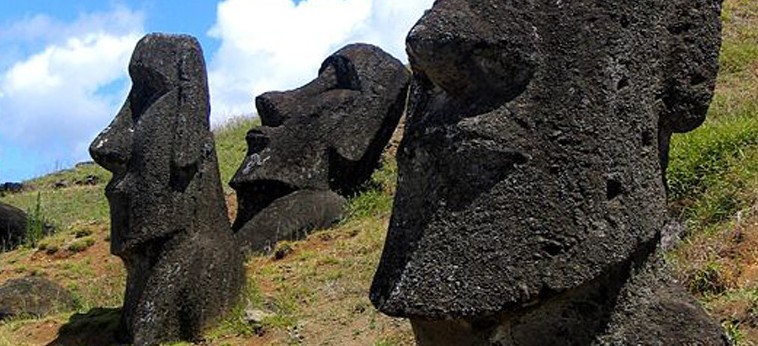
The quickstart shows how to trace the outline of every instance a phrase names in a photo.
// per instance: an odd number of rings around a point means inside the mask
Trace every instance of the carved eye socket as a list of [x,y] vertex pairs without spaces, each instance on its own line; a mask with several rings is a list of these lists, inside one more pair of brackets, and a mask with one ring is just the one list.
[[331,67],[333,69],[336,79],[336,84],[335,89],[361,90],[361,85],[359,76],[351,60],[344,56],[335,54],[327,58],[322,64],[318,72],[319,76]]
[[129,69],[133,84],[129,98],[133,121],[137,121],[147,109],[161,97],[168,92],[168,82],[164,76],[157,71],[147,66],[137,63],[130,65]]

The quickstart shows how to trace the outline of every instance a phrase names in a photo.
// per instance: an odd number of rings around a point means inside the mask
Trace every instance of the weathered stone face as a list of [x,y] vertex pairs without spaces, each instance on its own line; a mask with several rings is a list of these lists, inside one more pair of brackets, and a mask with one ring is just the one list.
[[665,190],[662,175],[670,132],[690,130],[703,121],[712,92],[718,65],[720,1],[716,0],[676,1],[546,1],[438,0],[409,33],[407,47],[414,73],[406,131],[398,153],[399,183],[386,245],[371,291],[372,302],[389,315],[435,319],[444,319],[491,315],[528,306],[591,282],[613,267],[630,262],[631,255],[656,242],[665,220]]
[[[331,191],[344,195],[352,193],[368,179],[378,163],[382,150],[389,140],[402,114],[406,97],[409,73],[399,61],[376,47],[364,44],[354,44],[342,48],[324,61],[315,80],[296,90],[266,93],[256,98],[256,104],[263,126],[251,130],[247,135],[248,151],[245,159],[230,184],[237,191],[239,204],[238,217],[233,226],[239,238],[258,251],[265,244],[251,239],[267,239],[271,242],[288,237],[287,231],[259,228],[244,226],[254,218],[267,218],[265,209],[278,199],[300,190]],[[324,194],[330,210],[341,210],[343,202]],[[322,220],[303,220],[305,224],[322,222]],[[332,213],[329,222],[340,216]],[[278,220],[267,220],[266,224],[275,224]],[[300,203],[313,203],[301,199]]]
[[123,316],[127,333],[138,344],[152,344],[168,340],[197,338],[205,325],[235,301],[243,281],[241,257],[230,229],[220,182],[213,138],[209,128],[209,105],[206,72],[200,44],[190,36],[151,34],[142,39],[135,48],[129,68],[133,86],[126,102],[111,124],[95,139],[90,148],[91,155],[96,162],[114,174],[106,189],[111,215],[111,252],[123,259],[128,271],[127,285]]

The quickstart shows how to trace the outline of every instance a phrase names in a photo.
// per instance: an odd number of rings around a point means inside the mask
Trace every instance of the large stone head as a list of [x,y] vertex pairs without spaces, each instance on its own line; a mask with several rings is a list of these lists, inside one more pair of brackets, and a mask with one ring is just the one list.
[[665,190],[662,176],[670,133],[690,130],[703,121],[715,82],[719,44],[719,0],[680,0],[550,1],[438,0],[407,36],[407,49],[414,75],[405,134],[398,153],[399,181],[387,242],[370,294],[373,302],[381,311],[392,315],[425,318],[456,318],[484,315],[521,307],[585,284],[657,241],[665,214]]
[[207,228],[193,227],[197,219],[204,219],[213,222],[225,217],[214,146],[209,127],[209,100],[203,55],[198,42],[193,37],[156,34],[151,34],[143,38],[136,46],[128,68],[133,84],[127,100],[110,125],[96,137],[90,148],[91,155],[96,162],[114,174],[105,191],[111,207],[112,233],[112,253],[120,254],[148,241],[167,238],[177,232],[190,232]]
[[247,133],[248,153],[230,184],[238,192],[239,214],[233,228],[238,229],[273,201],[294,191],[303,190],[334,191],[344,195],[352,192],[368,179],[377,164],[381,153],[401,117],[405,102],[409,73],[399,61],[375,46],[364,44],[353,44],[342,48],[324,61],[315,80],[298,89],[282,92],[268,92],[256,98],[256,106],[263,125]]

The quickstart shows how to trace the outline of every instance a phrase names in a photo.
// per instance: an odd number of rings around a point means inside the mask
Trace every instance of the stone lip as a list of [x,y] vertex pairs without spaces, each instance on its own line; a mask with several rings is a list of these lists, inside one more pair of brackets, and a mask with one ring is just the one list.
[[[246,157],[230,183],[238,195],[238,215],[233,225],[239,239],[247,240],[258,239],[251,247],[258,249],[271,244],[276,242],[277,237],[270,238],[246,232],[259,232],[273,236],[278,230],[267,228],[256,230],[246,225],[255,219],[258,226],[279,224],[287,220],[277,221],[260,213],[272,212],[268,207],[298,191],[320,192],[329,201],[330,219],[339,215],[333,207],[344,204],[335,195],[350,196],[366,183],[377,166],[383,149],[388,142],[402,115],[405,104],[410,73],[401,62],[375,46],[364,44],[352,44],[342,48],[330,56],[322,63],[316,79],[295,90],[264,93],[256,98],[256,106],[263,125],[249,131],[246,137],[248,148]],[[323,224],[322,215],[311,214],[313,220],[299,219],[302,224]],[[284,240],[289,234],[282,234]]]
[[214,141],[209,126],[210,108],[205,64],[199,43],[195,38],[185,35],[149,34],[138,42],[129,65],[133,85],[125,104],[112,122],[92,143],[89,153],[97,163],[114,174],[105,191],[110,205],[111,219],[111,252],[123,259],[127,270],[127,283],[122,319],[122,328],[127,340],[137,345],[149,345],[178,340],[197,340],[205,328],[236,302],[244,280],[241,255],[230,228],[225,201],[221,185]]
[[558,345],[645,345],[668,344],[697,345],[730,345],[729,341],[720,327],[692,297],[668,273],[660,248],[656,249],[659,239],[654,239],[640,248],[628,261],[613,267],[602,275],[580,286],[554,297],[547,298],[534,305],[505,310],[501,313],[469,318],[441,320],[411,319],[418,346],[449,344],[462,345],[521,345],[525,346]]
[[304,190],[299,190],[275,200],[258,213],[237,232],[236,240],[244,253],[249,255],[258,252],[269,253],[276,249],[276,242],[284,240],[296,240],[304,238],[313,230],[327,228],[342,218],[344,206],[347,202],[345,198],[332,191]]
[[[371,301],[380,311],[395,316],[434,319],[447,319],[493,314],[543,301],[591,281],[626,260],[644,244],[659,236],[665,220],[665,189],[662,176],[671,131],[686,130],[704,118],[713,90],[718,64],[720,22],[718,1],[533,2],[521,0],[504,4],[481,0],[438,1],[412,29],[406,42],[414,73],[405,135],[398,152],[398,187],[384,251],[371,290]],[[677,61],[687,56],[686,65]]]

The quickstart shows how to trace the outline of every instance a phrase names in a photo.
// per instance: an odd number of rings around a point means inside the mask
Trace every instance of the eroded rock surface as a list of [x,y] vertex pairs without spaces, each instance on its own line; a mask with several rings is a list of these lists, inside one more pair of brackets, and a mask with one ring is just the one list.
[[129,67],[133,85],[126,102],[111,124],[95,139],[90,148],[91,155],[97,163],[114,174],[106,189],[111,215],[111,252],[123,259],[127,270],[127,285],[122,320],[126,338],[133,340],[134,345],[152,345],[167,341],[198,339],[205,327],[235,302],[244,280],[241,255],[231,232],[221,186],[213,138],[209,128],[209,104],[206,72],[202,52],[197,40],[189,36],[152,34],[143,38],[136,46]]
[[8,318],[25,316],[37,317],[37,318],[45,316],[51,313],[71,310],[76,308],[75,300],[71,294],[65,289],[56,283],[44,278],[36,277],[25,277],[27,278],[12,279],[0,285],[0,321]]
[[295,238],[316,226],[327,226],[340,218],[345,201],[343,197],[354,192],[367,181],[378,164],[382,150],[389,140],[403,112],[410,73],[398,60],[376,47],[365,44],[353,44],[340,49],[323,62],[316,79],[301,88],[283,92],[269,92],[257,97],[255,103],[263,125],[247,133],[248,152],[246,157],[230,184],[237,192],[239,207],[236,221],[233,226],[244,249],[249,252],[269,249],[278,240]]
[[[371,292],[371,300],[383,313],[411,318],[420,343],[431,344],[426,336],[446,330],[476,345],[497,341],[503,344],[536,345],[553,344],[563,332],[566,344],[602,341],[610,323],[626,313],[646,316],[667,303],[654,299],[648,312],[642,304],[609,305],[607,298],[620,302],[625,288],[633,296],[651,288],[654,280],[644,281],[632,267],[650,267],[651,277],[666,277],[665,270],[648,264],[658,261],[655,251],[665,220],[665,192],[664,179],[670,133],[692,130],[704,120],[715,82],[720,42],[720,0],[674,1],[535,1],[439,0],[408,34],[407,48],[414,74],[405,134],[398,153],[399,181],[388,237]],[[675,304],[692,304],[691,323],[712,326],[681,340],[673,331],[680,314],[665,314],[655,323],[665,331],[650,339],[679,343],[714,336],[720,341],[720,331],[697,305],[674,285],[668,295]],[[546,325],[539,321],[553,321],[555,328],[539,329],[546,337],[509,341],[502,330]],[[558,311],[562,309],[586,319],[538,319],[515,324],[517,317],[535,311]],[[596,306],[608,319],[598,319],[575,303],[564,309],[557,302],[581,295],[584,303]],[[591,286],[606,276],[619,290],[600,294],[606,285]],[[585,337],[559,331],[562,326],[588,333]],[[641,321],[629,319],[620,323],[625,331]],[[621,337],[622,343],[633,342],[631,333]],[[453,329],[454,322],[468,327]]]

